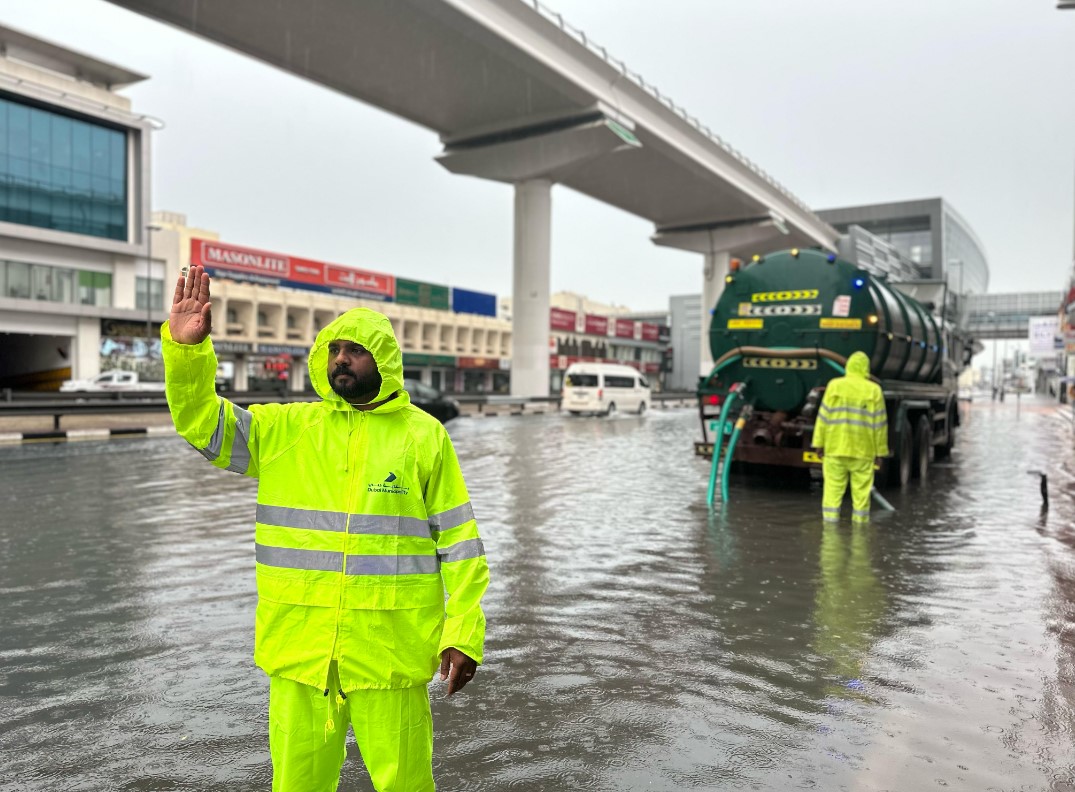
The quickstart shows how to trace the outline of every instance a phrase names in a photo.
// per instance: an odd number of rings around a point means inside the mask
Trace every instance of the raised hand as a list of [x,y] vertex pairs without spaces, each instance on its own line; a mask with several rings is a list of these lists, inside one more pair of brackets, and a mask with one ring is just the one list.
[[169,319],[169,328],[172,339],[178,343],[191,345],[201,343],[209,335],[211,328],[210,278],[200,266],[191,266],[185,278],[181,274],[177,283]]

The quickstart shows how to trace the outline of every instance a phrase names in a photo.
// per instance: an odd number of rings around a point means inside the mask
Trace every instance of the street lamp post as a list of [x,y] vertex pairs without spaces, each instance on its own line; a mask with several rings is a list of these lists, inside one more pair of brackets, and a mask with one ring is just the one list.
[[993,359],[991,375],[992,386],[995,390],[997,386],[997,380],[996,371],[997,359],[996,355],[997,349],[997,316],[995,312],[989,311],[987,315],[992,321],[994,334],[993,343]]

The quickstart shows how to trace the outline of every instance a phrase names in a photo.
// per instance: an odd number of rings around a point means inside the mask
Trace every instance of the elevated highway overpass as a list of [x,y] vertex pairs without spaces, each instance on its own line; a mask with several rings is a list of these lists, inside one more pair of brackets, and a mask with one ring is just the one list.
[[[545,395],[548,387],[548,341],[551,186],[558,183],[653,222],[653,242],[704,254],[702,306],[715,304],[731,257],[774,247],[817,246],[834,250],[838,234],[796,197],[653,86],[535,0],[326,0],[266,3],[262,0],[109,0],[115,4],[198,35],[392,113],[437,133],[444,147],[436,160],[450,172],[509,183],[515,186],[513,301],[512,393],[516,396]],[[701,368],[708,371],[708,349],[703,345]]]

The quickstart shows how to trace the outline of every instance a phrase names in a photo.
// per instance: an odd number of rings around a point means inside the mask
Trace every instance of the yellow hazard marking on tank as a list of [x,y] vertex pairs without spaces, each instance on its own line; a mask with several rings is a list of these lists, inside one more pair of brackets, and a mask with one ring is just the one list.
[[820,328],[831,329],[861,329],[863,321],[859,318],[821,318],[819,324]]
[[822,463],[822,459],[816,452],[810,451],[804,451],[802,458],[804,462],[811,463],[820,464]]
[[752,307],[751,303],[738,303],[738,316],[750,316]]
[[818,298],[819,290],[814,289],[810,290],[790,290],[774,292],[755,293],[751,295],[752,302],[782,302],[812,299]]
[[762,329],[764,325],[764,319],[729,319],[727,323],[727,329]]
[[817,370],[817,361],[812,359],[765,358],[757,357],[747,357],[743,359],[743,367],[754,368]]

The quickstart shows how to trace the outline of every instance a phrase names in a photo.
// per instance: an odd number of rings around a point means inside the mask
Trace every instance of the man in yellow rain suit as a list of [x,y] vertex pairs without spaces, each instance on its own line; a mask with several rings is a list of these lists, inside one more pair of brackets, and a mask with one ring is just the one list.
[[485,620],[479,603],[488,584],[488,567],[463,478],[451,441],[440,423],[412,405],[402,383],[402,355],[388,318],[365,308],[350,310],[322,329],[309,353],[309,374],[321,402],[237,406],[215,395],[216,358],[212,346],[209,277],[196,266],[177,285],[169,322],[162,327],[167,399],[177,431],[216,466],[258,479],[255,550],[258,597],[255,631],[255,662],[270,676],[269,735],[274,792],[326,792],[337,789],[349,721],[377,792],[425,792],[432,789],[432,723],[427,686],[439,666],[449,697],[468,683],[482,660]]
[[875,462],[888,455],[887,418],[883,394],[879,385],[869,379],[869,359],[862,351],[856,351],[848,358],[845,376],[834,378],[826,387],[813,432],[812,443],[822,457],[824,482],[822,512],[825,520],[837,521],[849,478],[852,492],[853,520],[868,520],[871,489],[873,485]]

